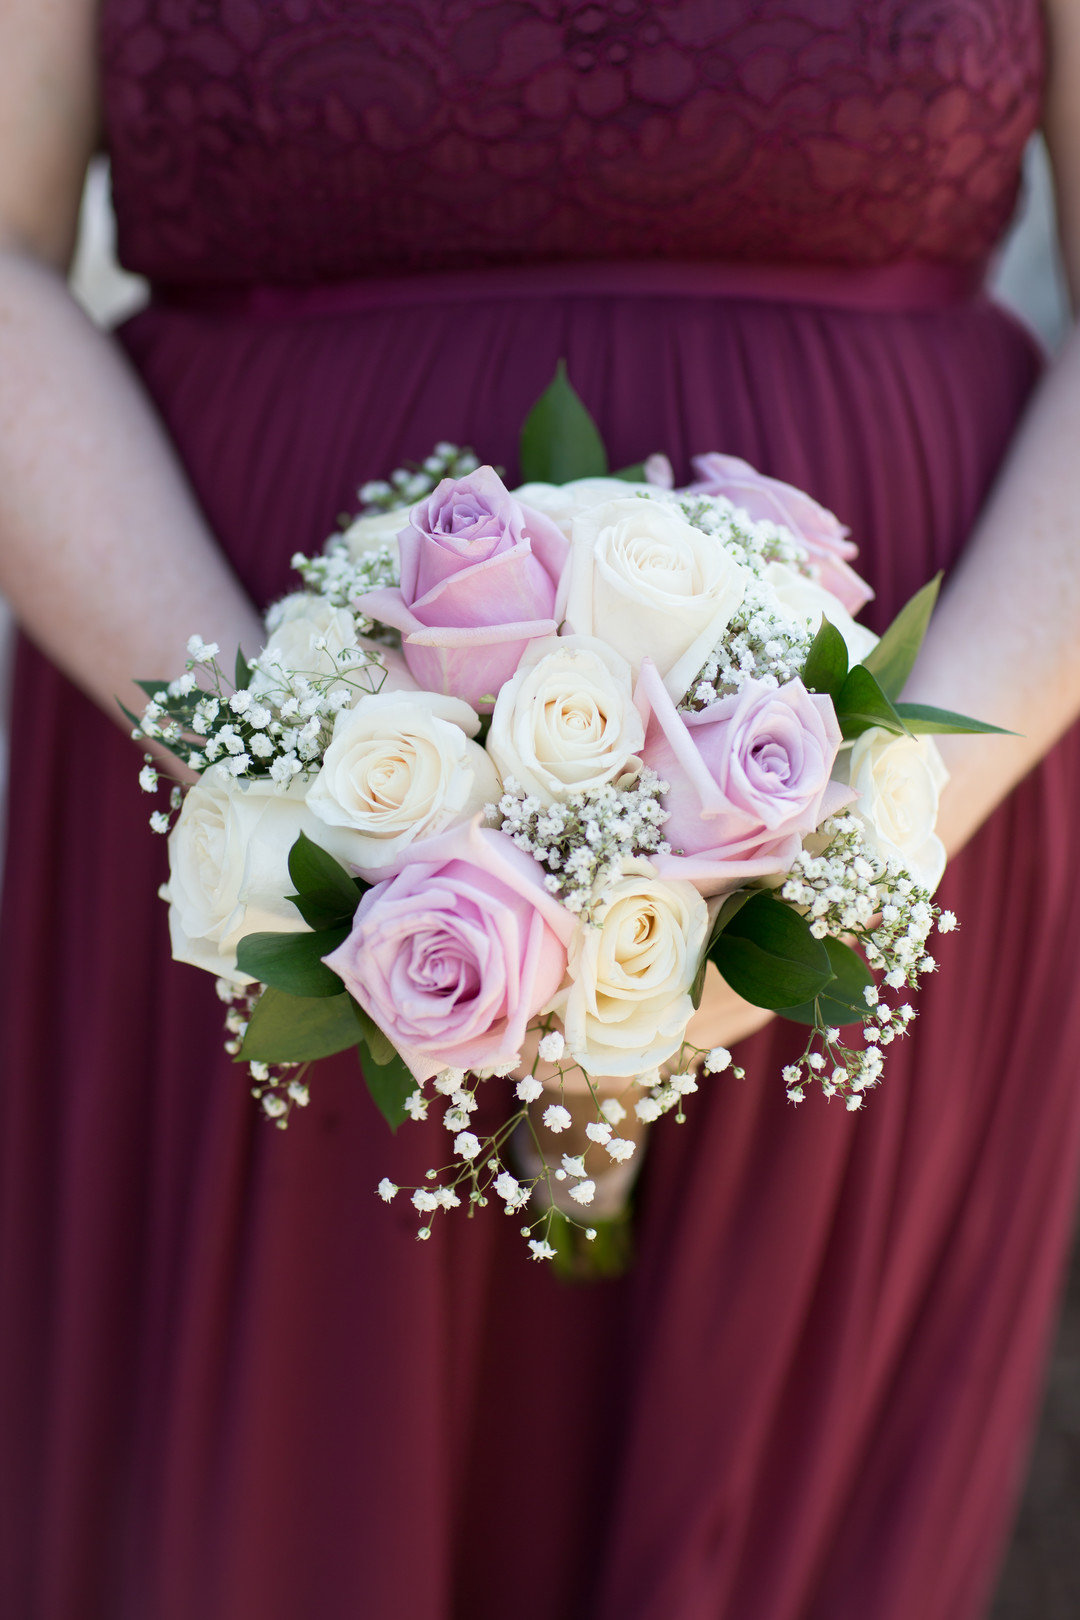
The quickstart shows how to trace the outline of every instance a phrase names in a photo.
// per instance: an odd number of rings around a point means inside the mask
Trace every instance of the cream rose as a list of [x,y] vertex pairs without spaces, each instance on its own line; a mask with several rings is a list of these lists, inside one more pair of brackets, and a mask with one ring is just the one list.
[[940,791],[948,780],[948,773],[932,738],[898,736],[876,726],[863,733],[854,743],[846,762],[841,752],[836,775],[843,773],[860,798],[850,808],[864,823],[881,857],[899,862],[919,885],[933,892],[940,880],[946,863],[945,847],[935,833]]
[[271,633],[254,669],[250,690],[256,694],[281,688],[282,682],[278,669],[311,677],[324,677],[341,671],[340,653],[357,645],[356,623],[347,609],[335,607],[327,598],[300,591],[286,597],[272,608],[266,620]]
[[767,566],[766,577],[776,595],[785,616],[809,625],[816,635],[824,615],[845,640],[850,664],[862,663],[880,639],[868,628],[856,622],[838,598],[819,584],[785,565],[773,563]]
[[335,832],[327,847],[367,877],[392,864],[407,846],[469,818],[500,795],[499,777],[485,750],[470,739],[480,729],[477,713],[461,700],[427,692],[402,693],[391,691],[361,698],[353,708],[338,715],[322,767],[306,795],[309,810]]
[[169,839],[170,876],[167,891],[173,956],[241,984],[251,980],[236,968],[236,946],[246,934],[263,931],[303,931],[305,926],[296,908],[285,898],[294,888],[288,873],[288,854],[300,831],[320,842],[320,824],[304,807],[304,784],[297,778],[284,793],[268,781],[240,782],[222,766],[213,766],[189,790]]
[[594,922],[580,922],[572,939],[568,959],[569,986],[560,991],[549,1008],[561,1017],[567,1045],[575,1060],[589,1075],[630,1077],[658,1065],[678,1051],[693,1009],[690,993],[704,947],[709,915],[705,902],[689,882],[657,880],[646,861],[627,862],[624,876],[613,884]]
[[514,676],[500,689],[486,746],[504,779],[511,776],[528,792],[548,803],[574,792],[600,788],[640,765],[635,756],[645,740],[643,723],[633,701],[630,667],[626,660],[598,639],[582,636],[545,638],[529,643]]
[[395,557],[398,552],[398,534],[409,522],[409,512],[406,506],[387,513],[377,512],[356,519],[342,533],[340,538],[347,546],[351,559],[355,562],[375,551],[387,548]]
[[666,493],[647,482],[638,484],[611,477],[594,477],[571,481],[563,485],[532,483],[524,485],[513,492],[517,499],[552,519],[569,540],[575,518],[581,513],[597,506],[637,495],[645,495],[663,500]]
[[642,657],[648,654],[656,665],[673,700],[678,703],[721,638],[744,595],[749,573],[729,556],[718,540],[691,526],[678,509],[661,499],[616,499],[578,515],[572,525],[570,556],[560,587],[555,613],[573,634],[599,636],[627,659],[636,677]]

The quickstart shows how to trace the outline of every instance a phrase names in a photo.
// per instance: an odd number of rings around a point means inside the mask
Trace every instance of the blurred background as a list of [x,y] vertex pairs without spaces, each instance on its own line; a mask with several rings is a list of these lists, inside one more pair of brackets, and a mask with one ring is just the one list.
[[[1074,1261],[1053,1359],[1050,1365],[1043,1414],[1017,1525],[989,1620],[1080,1620],[1080,1248]],[[1057,248],[1049,163],[1041,138],[1036,137],[1026,153],[1024,185],[1014,223],[995,264],[990,284],[995,297],[1012,308],[1051,352],[1061,343],[1069,320]],[[112,327],[141,307],[148,297],[145,282],[122,271],[116,262],[107,162],[100,158],[89,170],[82,206],[78,247],[70,278],[74,295],[97,323]],[[7,709],[10,698],[10,665],[13,634],[10,615],[0,598],[0,842],[2,838],[7,759]]]

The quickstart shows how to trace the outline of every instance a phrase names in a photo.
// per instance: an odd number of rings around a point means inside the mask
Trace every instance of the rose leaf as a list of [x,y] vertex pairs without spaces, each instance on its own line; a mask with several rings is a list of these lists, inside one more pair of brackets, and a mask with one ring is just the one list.
[[315,1060],[357,1045],[363,1034],[352,999],[344,991],[334,996],[300,997],[269,987],[254,1007],[241,1047],[239,1060],[272,1063],[295,1063]]
[[390,1055],[383,1060],[381,1046],[378,1060],[373,1053],[371,1044],[365,1043],[358,1051],[363,1077],[370,1095],[393,1133],[407,1116],[406,1100],[417,1088],[417,1081],[389,1041],[377,1031]]
[[767,890],[755,894],[733,916],[711,950],[710,957],[729,986],[751,1004],[772,1009],[798,1005],[815,997],[833,977],[830,959],[823,943],[812,936],[807,920]]
[[881,688],[888,698],[895,699],[899,697],[914,665],[938,596],[943,575],[940,571],[899,612],[874,648],[863,661],[863,667],[875,676]]
[[595,422],[569,381],[564,360],[560,359],[554,379],[529,412],[522,429],[519,456],[521,476],[524,482],[543,482],[559,485],[586,477],[605,476],[608,471],[607,453]]
[[237,946],[237,960],[240,970],[267,985],[295,996],[312,997],[332,997],[341,993],[342,983],[338,975],[320,959],[337,948],[348,935],[350,924],[346,923],[316,932],[291,933],[261,932],[245,936]]
[[916,734],[964,734],[993,733],[1005,735],[1019,735],[1006,729],[989,724],[958,713],[928,705],[901,702],[895,705],[897,713],[904,722],[909,732]]
[[297,894],[287,896],[310,926],[317,929],[329,928],[351,921],[361,896],[370,885],[358,878],[353,878],[340,863],[301,832],[290,850],[288,863],[290,876],[297,889]]
[[844,739],[851,740],[872,727],[879,727],[897,734],[908,734],[906,725],[872,673],[863,665],[856,664],[848,673],[833,701]]
[[834,697],[839,693],[848,674],[848,655],[846,643],[839,631],[824,615],[801,671],[801,679],[809,691]]
[[779,1017],[798,1023],[812,1025],[820,1021],[830,1028],[862,1022],[869,1010],[863,992],[874,980],[862,957],[841,941],[830,937],[823,941],[834,976],[817,996],[795,1006],[776,1008]]

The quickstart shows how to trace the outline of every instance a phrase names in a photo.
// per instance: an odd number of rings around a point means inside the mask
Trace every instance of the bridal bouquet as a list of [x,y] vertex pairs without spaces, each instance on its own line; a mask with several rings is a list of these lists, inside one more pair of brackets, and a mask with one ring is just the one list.
[[[507,1147],[548,1085],[545,1125],[556,1134],[572,1123],[558,1090],[570,1077],[593,1093],[590,1157],[625,1162],[635,1145],[618,1131],[630,1105],[644,1121],[683,1107],[701,1075],[733,1067],[727,1050],[697,1048],[686,1036],[710,963],[742,997],[806,1027],[805,1051],[782,1072],[793,1103],[814,1083],[855,1110],[882,1073],[882,1053],[914,1016],[901,993],[934,967],[927,938],[956,924],[931,901],[945,858],[933,827],[944,770],[928,732],[996,729],[900,699],[936,596],[936,580],[911,601],[880,640],[852,617],[872,594],[849,565],[855,551],[836,519],[803,494],[721,454],[696,458],[697,483],[676,490],[664,457],[611,477],[595,427],[561,371],[524,426],[521,489],[452,445],[360,492],[366,510],[316,556],[292,559],[304,586],[268,610],[266,645],[227,680],[216,648],[193,635],[183,675],[141,683],[150,700],[135,735],[162,742],[199,775],[150,821],[170,839],[168,899],[174,956],[214,972],[227,1012],[228,1050],[247,1066],[254,1095],[279,1127],[308,1100],[307,1065],[355,1046],[369,1090],[391,1126],[441,1108],[448,1155],[411,1194],[425,1238],[437,1211],[493,1198],[519,1217],[535,1257],[551,1258],[552,1199],[532,1199],[536,1182],[558,1180],[585,1215],[596,1189],[582,1153],[525,1175]],[[492,1136],[474,1129],[479,1084],[501,1076],[517,1104]],[[149,754],[139,781],[153,793],[159,778]]]

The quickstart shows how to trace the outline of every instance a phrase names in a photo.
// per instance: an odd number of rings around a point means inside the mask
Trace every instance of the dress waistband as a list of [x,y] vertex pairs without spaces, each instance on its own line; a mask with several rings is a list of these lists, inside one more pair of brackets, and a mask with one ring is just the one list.
[[901,312],[934,310],[972,300],[981,289],[983,266],[910,261],[856,268],[803,265],[622,260],[569,262],[427,273],[314,285],[195,286],[156,285],[154,303],[214,313],[278,319],[330,316],[418,305],[541,298],[642,297],[750,300],[790,303],[866,312]]

